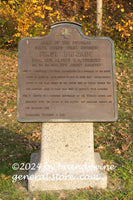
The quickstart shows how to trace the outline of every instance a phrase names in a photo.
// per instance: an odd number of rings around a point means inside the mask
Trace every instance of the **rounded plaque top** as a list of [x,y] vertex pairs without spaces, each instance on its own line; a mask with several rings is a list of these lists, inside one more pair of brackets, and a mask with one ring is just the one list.
[[73,25],[71,26],[75,25],[80,27],[81,29],[82,25],[76,22],[66,21],[59,21],[61,22],[57,22],[50,25],[52,29],[53,28],[54,28],[58,26],[64,25],[68,24],[66,25]]

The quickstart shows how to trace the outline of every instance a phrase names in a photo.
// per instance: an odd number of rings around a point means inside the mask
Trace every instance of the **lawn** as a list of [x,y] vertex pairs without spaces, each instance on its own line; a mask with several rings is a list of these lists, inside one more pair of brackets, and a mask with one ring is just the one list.
[[[133,163],[132,141],[133,137],[132,135],[133,131],[132,127],[133,123],[132,111],[133,102],[131,98],[132,94],[131,79],[133,62],[132,51],[123,51],[116,47],[116,72],[117,90],[118,112],[118,121],[111,123],[94,123],[95,152],[99,152],[101,156],[102,160],[105,165],[114,165],[116,169],[112,170],[106,169],[108,176],[108,187],[104,190],[98,190],[88,187],[90,188],[81,189],[73,191],[40,192],[34,192],[32,193],[27,190],[27,180],[12,182],[12,175],[22,173],[22,171],[15,171],[11,168],[13,163],[29,163],[31,153],[38,151],[40,147],[40,141],[41,123],[19,123],[16,118],[17,106],[17,75],[18,63],[17,58],[18,54],[17,50],[6,50],[0,49],[0,103],[0,169],[0,200],[29,200],[27,199],[36,200],[40,199],[51,200],[86,200],[101,199],[130,200],[133,198]],[[27,171],[23,171],[23,175],[27,173]]]

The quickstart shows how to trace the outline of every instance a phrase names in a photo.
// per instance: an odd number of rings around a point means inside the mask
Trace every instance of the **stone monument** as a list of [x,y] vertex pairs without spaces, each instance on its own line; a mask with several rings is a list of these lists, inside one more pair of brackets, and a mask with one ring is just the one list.
[[116,96],[114,46],[113,42],[110,38],[104,37],[90,37],[86,36],[82,33],[80,24],[72,22],[61,22],[51,25],[51,32],[46,37],[27,37],[22,39],[19,44],[19,59],[18,82],[18,111],[17,116],[19,122],[42,122],[41,145],[40,153],[35,153],[31,155],[31,164],[37,165],[35,170],[31,169],[29,172],[28,188],[30,191],[41,190],[64,190],[90,187],[103,188],[107,188],[107,176],[102,166],[100,155],[94,152],[93,129],[93,122],[102,122],[115,121],[117,118],[117,107]]

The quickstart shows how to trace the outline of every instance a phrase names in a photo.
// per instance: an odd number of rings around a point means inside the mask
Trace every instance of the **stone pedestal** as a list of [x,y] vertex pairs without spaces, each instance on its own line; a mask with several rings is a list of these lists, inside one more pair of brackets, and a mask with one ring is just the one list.
[[107,188],[107,176],[105,172],[102,167],[102,164],[99,153],[94,153],[93,128],[93,123],[42,123],[41,149],[39,153],[35,153],[31,155],[31,166],[35,166],[37,167],[36,171],[34,168],[29,171],[28,184],[28,188],[30,191],[34,191],[38,190],[42,191],[49,190],[65,190],[83,188],[90,187],[88,186],[99,188]]

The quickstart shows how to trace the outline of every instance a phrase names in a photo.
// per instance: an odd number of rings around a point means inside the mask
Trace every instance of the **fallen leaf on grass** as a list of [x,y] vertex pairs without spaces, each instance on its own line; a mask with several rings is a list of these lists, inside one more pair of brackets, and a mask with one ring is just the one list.
[[92,189],[94,188],[90,186],[86,189],[92,190],[90,189]]
[[104,127],[100,126],[99,129],[99,131],[103,131],[104,129]]
[[128,145],[124,144],[122,144],[122,150],[124,151],[128,149]]
[[131,141],[131,137],[129,136],[125,138],[125,139],[127,143]]
[[8,82],[6,83],[4,83],[3,86],[9,85],[11,83]]
[[106,149],[105,148],[105,146],[100,145],[98,148],[100,150]]
[[107,165],[108,164],[106,160],[102,159],[102,161],[103,165]]
[[10,179],[11,175],[10,175],[6,177],[5,176],[5,180],[6,180]]
[[119,148],[118,148],[114,150],[116,151],[115,152],[119,154],[121,154],[121,152]]

